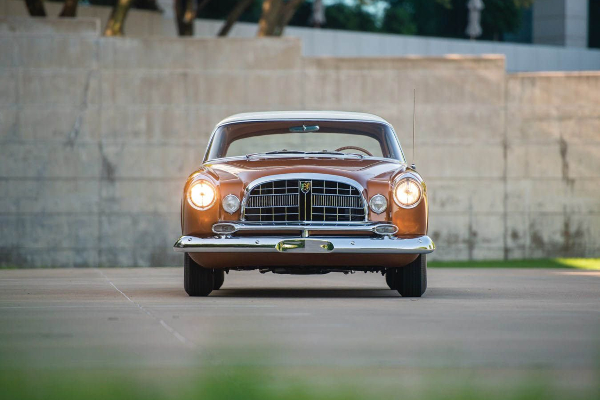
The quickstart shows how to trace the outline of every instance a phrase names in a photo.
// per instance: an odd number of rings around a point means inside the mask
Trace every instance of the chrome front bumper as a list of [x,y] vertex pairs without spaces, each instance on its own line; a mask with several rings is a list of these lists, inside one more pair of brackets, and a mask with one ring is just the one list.
[[228,253],[232,252],[249,253],[261,252],[268,253],[290,252],[319,254],[336,253],[375,254],[427,254],[433,252],[435,248],[433,241],[427,236],[423,236],[411,238],[399,238],[392,236],[368,237],[301,237],[297,238],[264,236],[248,237],[220,236],[204,238],[189,236],[181,236],[174,246],[174,250],[178,252],[197,252]]

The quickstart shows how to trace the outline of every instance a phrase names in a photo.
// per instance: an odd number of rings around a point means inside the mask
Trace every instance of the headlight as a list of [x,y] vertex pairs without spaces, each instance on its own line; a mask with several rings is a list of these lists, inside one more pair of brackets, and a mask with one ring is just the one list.
[[188,200],[193,207],[200,210],[204,210],[209,208],[215,203],[216,195],[216,191],[214,186],[209,182],[204,180],[200,180],[192,184],[188,191]]
[[231,214],[235,213],[239,208],[240,204],[240,201],[238,197],[232,194],[229,194],[223,198],[222,204],[225,211]]
[[381,194],[377,194],[370,199],[369,204],[369,205],[371,209],[374,213],[379,214],[383,213],[387,208],[387,202],[386,198],[382,195]]
[[394,189],[394,199],[398,205],[404,208],[412,208],[416,206],[420,202],[422,195],[421,185],[415,178],[407,177],[400,180],[396,185]]

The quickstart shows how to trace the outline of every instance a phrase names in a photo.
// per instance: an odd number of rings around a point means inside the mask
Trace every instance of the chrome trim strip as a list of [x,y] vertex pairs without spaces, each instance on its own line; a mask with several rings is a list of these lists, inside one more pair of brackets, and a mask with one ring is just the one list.
[[286,237],[232,237],[228,236],[218,237],[202,238],[191,236],[182,236],[174,245],[174,250],[178,252],[217,253],[254,253],[258,252],[271,253],[278,253],[284,251],[317,254],[351,253],[358,254],[428,254],[434,251],[435,245],[429,236],[423,236],[412,238],[383,237],[371,238],[331,237],[294,238]]
[[[368,204],[365,197],[365,188],[358,182],[353,179],[336,175],[313,173],[293,173],[289,174],[271,175],[259,178],[247,185],[244,191],[241,208],[241,220],[245,222],[245,211],[249,196],[252,190],[257,186],[265,183],[282,180],[317,180],[334,181],[347,184],[355,187],[360,193],[362,199],[365,218],[364,221],[368,221]],[[307,221],[307,223],[311,223],[311,221]]]
[[220,225],[226,225],[235,227],[229,234],[241,231],[312,231],[330,232],[341,231],[372,233],[385,236],[390,234],[380,234],[375,229],[385,226],[391,226],[396,229],[392,234],[397,232],[397,227],[393,224],[373,222],[368,223],[360,222],[350,222],[346,223],[332,222],[297,222],[279,223],[239,222],[233,222],[223,221],[214,224],[212,228],[213,233],[221,235],[224,234],[215,230],[215,226]]
[[420,175],[415,172],[410,171],[408,170],[404,170],[406,171],[400,173],[394,178],[393,185],[396,185],[399,181],[408,177],[411,177],[421,184],[423,184],[424,181]]
[[[348,159],[351,154],[344,155],[328,154],[286,154],[267,155],[259,153],[255,153],[261,155],[261,160],[267,159],[301,158],[306,160],[323,158],[334,159]],[[232,161],[247,161],[247,155],[243,155],[241,156],[233,156],[216,158],[203,162],[203,165],[210,165],[229,162]],[[382,161],[392,163],[396,163],[402,165],[407,166],[407,163],[394,158],[390,158],[371,156],[362,156],[361,160],[371,160]]]
[[283,120],[294,121],[333,120],[356,121],[362,121],[388,123],[385,119],[380,116],[371,113],[342,111],[338,110],[321,111],[313,110],[291,110],[287,111],[270,111],[248,112],[238,113],[225,118],[217,123],[217,126],[227,125],[226,124],[250,121],[279,121]]

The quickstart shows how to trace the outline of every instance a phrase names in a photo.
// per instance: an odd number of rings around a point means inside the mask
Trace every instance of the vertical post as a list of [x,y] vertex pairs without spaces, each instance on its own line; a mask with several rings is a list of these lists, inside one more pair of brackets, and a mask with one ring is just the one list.
[[413,141],[412,146],[412,162],[411,166],[414,170],[416,166],[415,163],[415,135],[416,115],[416,89],[417,88],[413,89],[413,126],[412,137]]

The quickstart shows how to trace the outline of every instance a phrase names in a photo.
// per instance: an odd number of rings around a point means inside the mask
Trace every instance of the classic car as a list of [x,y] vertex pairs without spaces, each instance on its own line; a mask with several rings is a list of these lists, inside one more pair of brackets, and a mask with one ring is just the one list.
[[320,274],[332,272],[350,273],[358,271],[382,273],[389,287],[405,297],[421,297],[427,288],[426,255],[434,250],[434,243],[428,236],[428,207],[426,185],[413,165],[408,165],[396,134],[388,122],[377,116],[363,113],[293,111],[236,114],[218,123],[211,136],[201,166],[189,176],[184,186],[181,213],[182,234],[173,247],[184,254],[184,289],[191,296],[206,296],[223,285],[226,272],[248,270],[288,274]]

